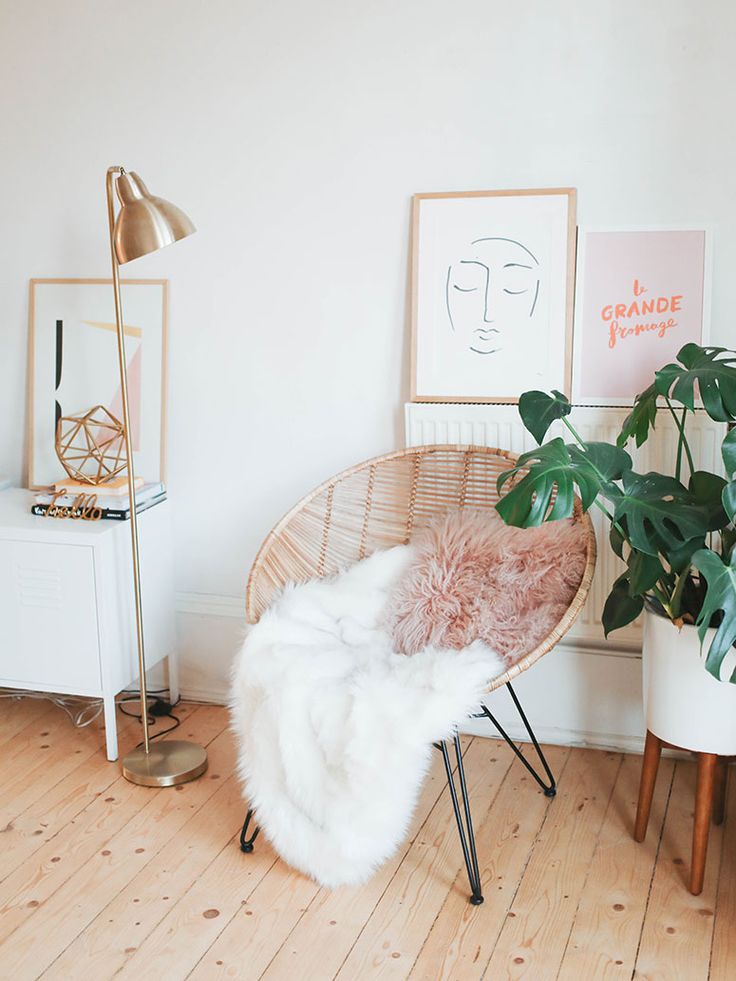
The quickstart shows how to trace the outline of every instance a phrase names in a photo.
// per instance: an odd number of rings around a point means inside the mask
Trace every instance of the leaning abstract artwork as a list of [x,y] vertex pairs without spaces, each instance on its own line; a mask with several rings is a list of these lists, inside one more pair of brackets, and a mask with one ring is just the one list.
[[[30,299],[29,431],[29,487],[46,487],[67,476],[57,453],[57,431],[62,418],[79,416],[98,406],[107,411],[115,421],[122,417],[122,408],[112,288],[108,280],[32,280]],[[132,436],[137,470],[148,481],[164,480],[165,433],[167,282],[163,280],[125,281],[122,286],[125,314],[125,335]]]

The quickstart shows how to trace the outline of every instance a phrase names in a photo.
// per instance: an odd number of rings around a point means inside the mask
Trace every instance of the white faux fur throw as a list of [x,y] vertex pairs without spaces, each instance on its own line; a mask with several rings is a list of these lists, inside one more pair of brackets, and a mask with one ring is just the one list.
[[328,887],[363,881],[394,852],[406,835],[421,784],[429,766],[432,742],[451,736],[455,725],[477,707],[487,682],[505,669],[499,657],[479,642],[462,651],[427,648],[412,657],[396,654],[381,621],[387,594],[412,558],[411,546],[399,546],[373,555],[333,578],[288,587],[247,635],[235,667],[232,712],[239,743],[239,772],[258,823],[279,854],[292,865]]

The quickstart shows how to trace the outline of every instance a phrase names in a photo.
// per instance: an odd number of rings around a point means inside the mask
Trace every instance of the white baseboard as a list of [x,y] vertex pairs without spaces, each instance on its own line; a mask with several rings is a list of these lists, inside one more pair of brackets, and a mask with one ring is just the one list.
[[241,597],[191,592],[180,592],[176,594],[175,601],[176,612],[202,616],[223,617],[228,617],[245,621],[245,598]]
[[179,662],[180,690],[184,698],[224,705],[228,701],[231,665],[243,639],[246,625],[244,599],[240,597],[195,593],[177,593],[175,603]]
[[[538,724],[535,718],[531,718],[530,722],[538,742],[542,744],[597,749],[639,754],[643,753],[644,743],[644,734],[635,736],[619,733],[608,733],[596,731],[585,731]],[[486,720],[473,720],[465,723],[460,727],[460,732],[491,738],[501,739],[491,723]],[[519,743],[527,743],[531,747],[531,742],[522,724],[509,722],[502,725],[510,738]],[[529,760],[534,764],[533,750]]]
[[[595,747],[630,752],[641,752],[645,730],[641,704],[641,657],[627,649],[606,650],[576,645],[560,645],[514,682],[514,688],[540,741],[561,745]],[[230,669],[246,631],[243,597],[180,592],[176,598],[181,693],[188,699],[223,704],[228,702]],[[525,740],[526,734],[507,691],[502,690],[489,696],[488,707],[512,738]],[[471,720],[463,726],[463,731],[489,736],[497,735],[489,720]]]

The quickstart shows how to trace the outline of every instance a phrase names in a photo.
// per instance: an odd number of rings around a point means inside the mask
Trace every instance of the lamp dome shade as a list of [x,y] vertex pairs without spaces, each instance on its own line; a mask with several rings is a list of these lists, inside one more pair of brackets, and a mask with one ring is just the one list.
[[123,264],[147,254],[157,251],[193,233],[196,229],[189,217],[180,209],[164,199],[151,195],[142,180],[133,172],[124,172],[116,179],[116,187],[120,205],[114,228],[114,245],[118,263]]

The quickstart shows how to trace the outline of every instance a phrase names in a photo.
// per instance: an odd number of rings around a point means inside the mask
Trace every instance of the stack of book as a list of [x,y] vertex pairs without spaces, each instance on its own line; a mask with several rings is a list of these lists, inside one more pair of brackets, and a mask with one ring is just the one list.
[[[95,486],[72,483],[67,481],[52,490],[37,494],[31,507],[31,514],[75,518],[128,520],[130,516],[127,483],[118,481],[113,485],[103,485]],[[139,514],[166,499],[166,488],[162,482],[146,483],[136,480],[136,513]]]

